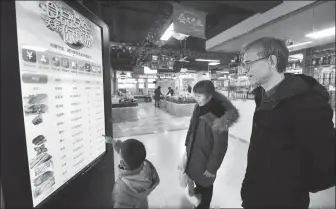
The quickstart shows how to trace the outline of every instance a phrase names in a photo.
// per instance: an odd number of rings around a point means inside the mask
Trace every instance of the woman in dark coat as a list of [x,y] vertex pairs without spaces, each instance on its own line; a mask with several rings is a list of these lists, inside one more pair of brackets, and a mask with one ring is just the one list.
[[196,83],[193,89],[197,103],[194,110],[188,132],[185,145],[187,154],[187,162],[185,170],[188,177],[197,185],[195,189],[193,184],[189,186],[189,191],[191,195],[196,194],[201,195],[200,203],[196,208],[209,208],[211,202],[213,191],[213,186],[216,176],[217,170],[220,168],[228,146],[228,129],[239,117],[237,109],[222,95],[215,91],[215,87],[211,81],[206,80]]
[[159,86],[155,89],[154,93],[155,107],[158,106],[156,107],[160,107],[160,103],[161,95],[163,96],[163,94],[161,92],[161,86]]

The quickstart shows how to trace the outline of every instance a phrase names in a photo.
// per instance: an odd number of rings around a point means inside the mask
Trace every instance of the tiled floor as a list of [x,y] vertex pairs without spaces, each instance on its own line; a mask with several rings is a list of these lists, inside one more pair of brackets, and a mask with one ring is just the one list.
[[137,136],[137,135],[158,133],[167,131],[182,130],[187,129],[190,121],[190,117],[177,117],[167,114],[162,109],[154,107],[154,103],[140,103],[139,106],[134,108],[137,112],[138,119],[133,121],[125,122],[113,123],[113,133],[114,137]]
[[[135,137],[137,139],[141,141],[145,144],[147,150],[148,158],[156,167],[161,178],[161,182],[157,189],[152,194],[149,198],[150,206],[152,207],[175,208],[191,208],[191,204],[196,204],[196,199],[189,198],[187,194],[187,190],[180,187],[179,184],[177,168],[179,162],[185,149],[184,142],[186,130],[174,131],[149,135],[143,135]],[[240,185],[242,181],[246,164],[246,154],[248,144],[246,144],[234,139],[230,139],[229,146],[225,159],[218,174],[218,177],[215,184],[214,195],[212,203],[216,206],[223,208],[230,207],[240,207]],[[115,160],[115,166],[117,166],[120,157],[116,155]],[[120,138],[120,139],[123,140],[129,137]]]
[[[147,159],[151,161],[157,169],[161,179],[161,183],[157,188],[149,197],[150,208],[192,208],[196,203],[196,199],[189,197],[186,189],[179,186],[177,167],[183,154],[185,149],[184,144],[189,118],[180,118],[169,115],[163,111],[155,108],[149,104],[139,106],[143,109],[139,112],[141,116],[139,121],[122,124],[117,124],[122,130],[124,137],[115,139],[124,140],[131,137],[142,141],[146,147],[148,156]],[[229,147],[215,183],[212,204],[215,208],[241,208],[241,202],[240,193],[241,183],[245,174],[246,162],[246,157],[249,143],[245,143],[231,136],[229,140]],[[335,208],[335,188],[331,189],[311,196],[311,208]],[[117,166],[119,161],[119,156],[115,155],[115,162],[116,172],[118,172]]]

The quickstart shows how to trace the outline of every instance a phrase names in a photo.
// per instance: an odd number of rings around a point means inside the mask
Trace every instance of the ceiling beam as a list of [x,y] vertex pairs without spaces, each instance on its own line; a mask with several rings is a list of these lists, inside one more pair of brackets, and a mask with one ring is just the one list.
[[270,2],[264,1],[216,1],[216,2],[228,5],[241,9],[254,12],[257,13],[262,13],[268,10],[273,7],[278,5],[282,3],[284,1],[268,1]]
[[209,39],[224,31],[228,29],[232,26],[237,24],[253,15],[252,14],[251,12],[249,13],[241,14],[243,13],[237,14],[228,14],[224,19],[224,17],[219,20],[216,25],[210,28],[206,31],[206,35],[207,39]]
[[[190,50],[187,50],[185,56],[187,56],[189,58],[195,59],[199,58],[208,59],[220,60],[223,62],[229,62],[236,56],[235,54],[212,52],[202,52]],[[147,55],[152,54],[163,54],[169,56],[172,54],[178,56],[174,58],[179,58],[180,56],[180,50],[175,49],[157,48],[149,48],[143,47],[147,49],[142,49],[148,51]]]
[[143,10],[131,7],[121,6],[117,6],[116,8],[120,10],[126,10],[135,12],[140,13],[155,15],[162,15],[162,11],[157,11]]

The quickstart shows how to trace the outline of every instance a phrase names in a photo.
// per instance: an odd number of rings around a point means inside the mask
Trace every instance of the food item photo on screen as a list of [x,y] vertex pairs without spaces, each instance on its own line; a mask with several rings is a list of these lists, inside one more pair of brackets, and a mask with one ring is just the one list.
[[47,170],[51,170],[49,171],[53,170],[54,166],[52,159],[48,160],[50,161],[47,161],[44,163],[40,165],[35,167],[34,170],[35,176],[39,176],[42,173],[46,172]]
[[30,161],[30,168],[33,169],[34,169],[35,173],[36,176],[40,175],[40,174],[45,172],[46,170],[54,168],[53,167],[52,156],[47,153],[49,151],[48,150],[45,143],[47,141],[44,135],[39,135],[32,140],[32,144],[36,147],[34,149],[36,153],[36,158]]
[[34,191],[34,197],[38,197],[39,196],[43,193],[49,189],[54,185],[55,185],[55,180],[54,173],[50,171],[48,171],[37,177],[34,181],[34,186],[36,187]]
[[34,125],[38,125],[42,123],[43,121],[42,115],[39,115],[35,117],[32,121],[32,122]]
[[32,104],[34,105],[25,106],[25,110],[24,111],[26,115],[36,115],[40,114],[45,113],[48,111],[48,106],[44,104]]
[[48,171],[44,173],[38,177],[34,180],[34,186],[37,187],[44,183],[46,181],[54,176],[54,173],[50,171]]
[[45,137],[46,136],[40,135],[36,137],[32,140],[32,143],[36,146],[42,145],[43,143],[47,141],[45,138]]
[[52,158],[52,156],[47,153],[42,153],[32,160],[31,160],[30,164],[30,168],[32,169],[46,162]]
[[28,97],[24,97],[28,100],[28,104],[30,105],[35,104],[41,104],[46,102],[48,98],[47,94],[39,94],[35,95],[29,95]]
[[43,153],[48,151],[48,150],[45,146],[44,144],[38,147],[36,147],[33,149],[37,152],[37,156]]

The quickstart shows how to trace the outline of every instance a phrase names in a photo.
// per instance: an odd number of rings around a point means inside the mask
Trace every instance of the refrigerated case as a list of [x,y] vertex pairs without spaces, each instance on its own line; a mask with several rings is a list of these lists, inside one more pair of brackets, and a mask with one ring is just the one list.
[[330,95],[330,103],[335,110],[335,43],[328,43],[323,45],[322,45],[311,48],[304,49],[297,51],[291,52],[289,62],[287,68],[287,72],[295,73],[300,74],[302,69],[302,73],[313,77],[321,84],[327,89]]
[[294,54],[289,56],[288,63],[286,69],[286,73],[301,74],[303,73],[304,62],[303,59],[303,54],[301,53],[297,54]]
[[312,76],[321,84],[327,89],[330,95],[330,102],[331,106],[335,109],[335,44],[328,44],[327,46],[311,50],[311,55],[307,60],[308,67],[310,70]]

